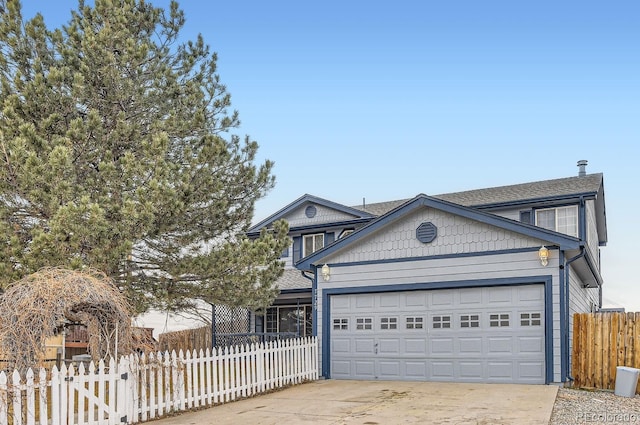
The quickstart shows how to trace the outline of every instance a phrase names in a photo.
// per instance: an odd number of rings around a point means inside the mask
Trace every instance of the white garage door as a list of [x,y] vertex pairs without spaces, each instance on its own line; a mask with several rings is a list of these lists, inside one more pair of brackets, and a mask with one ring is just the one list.
[[371,294],[331,295],[330,322],[330,351],[331,379],[369,379],[477,382],[545,383],[544,285],[508,286],[397,292]]

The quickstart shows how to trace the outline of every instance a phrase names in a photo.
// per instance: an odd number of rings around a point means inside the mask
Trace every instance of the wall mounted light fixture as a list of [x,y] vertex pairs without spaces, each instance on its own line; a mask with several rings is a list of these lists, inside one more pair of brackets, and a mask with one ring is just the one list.
[[329,281],[331,276],[331,272],[329,266],[326,264],[324,264],[321,269],[321,271],[322,277],[324,281]]
[[547,266],[548,264],[549,255],[549,251],[545,246],[541,246],[541,247],[538,252],[538,255],[542,266]]

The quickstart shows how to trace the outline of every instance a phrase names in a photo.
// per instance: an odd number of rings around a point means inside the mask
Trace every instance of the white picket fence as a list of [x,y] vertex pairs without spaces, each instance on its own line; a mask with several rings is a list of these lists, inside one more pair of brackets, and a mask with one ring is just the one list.
[[0,373],[0,425],[109,425],[138,423],[158,418],[178,411],[219,404],[251,396],[282,387],[318,379],[318,348],[316,336],[280,341],[196,352],[178,353],[170,352],[121,357],[117,363],[112,359],[107,365],[102,361],[96,366],[92,361],[86,369],[82,363],[76,368],[63,365],[60,370],[54,367],[50,372],[41,368],[36,376],[30,368],[23,378],[16,370],[12,374]]

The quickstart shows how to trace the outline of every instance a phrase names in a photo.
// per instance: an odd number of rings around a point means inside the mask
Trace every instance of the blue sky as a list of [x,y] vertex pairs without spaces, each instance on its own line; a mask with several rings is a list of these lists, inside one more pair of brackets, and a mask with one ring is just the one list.
[[[417,193],[435,194],[577,175],[576,161],[589,159],[588,172],[604,172],[609,242],[602,250],[605,304],[626,307],[628,311],[640,311],[640,281],[634,266],[640,227],[635,221],[640,205],[638,195],[640,146],[640,4],[637,0],[583,1],[400,0],[396,1],[218,1],[184,0],[180,4],[188,18],[182,36],[185,41],[200,33],[219,55],[219,74],[230,92],[243,124],[236,134],[249,135],[260,144],[260,158],[275,160],[276,188],[257,204],[256,222],[307,192],[348,205],[414,197]],[[23,0],[23,12],[27,18],[40,11],[51,28],[66,22],[76,0]],[[165,8],[169,1],[157,0],[154,4]]]

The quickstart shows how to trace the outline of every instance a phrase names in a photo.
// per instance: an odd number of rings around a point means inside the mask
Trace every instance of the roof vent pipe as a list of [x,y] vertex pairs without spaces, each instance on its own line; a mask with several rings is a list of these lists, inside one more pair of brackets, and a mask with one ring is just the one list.
[[577,163],[578,168],[579,166],[579,172],[578,176],[581,177],[586,176],[586,168],[588,161],[586,160],[579,160]]

